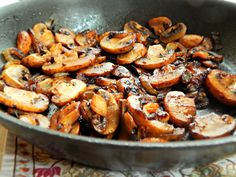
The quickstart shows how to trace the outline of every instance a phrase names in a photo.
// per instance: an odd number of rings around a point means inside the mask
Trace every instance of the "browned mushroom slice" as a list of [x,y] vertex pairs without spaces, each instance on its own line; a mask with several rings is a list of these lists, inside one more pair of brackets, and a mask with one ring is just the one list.
[[80,112],[82,116],[85,121],[89,122],[91,121],[94,114],[94,113],[91,108],[90,105],[89,101],[85,100],[82,100],[79,107],[80,111]]
[[150,82],[150,77],[152,76],[143,75],[142,74],[139,78],[141,84],[147,93],[154,95],[156,95],[158,93],[156,89],[153,88]]
[[31,68],[39,68],[43,66],[43,65],[51,60],[51,54],[49,53],[45,54],[41,56],[40,54],[34,53],[32,54],[31,54],[25,57],[21,60],[23,64]]
[[87,30],[85,31],[84,31],[80,33],[77,34],[75,38],[76,43],[80,46],[87,46],[91,47],[96,45],[98,39],[97,32],[94,30]]
[[33,82],[31,86],[30,84],[30,88],[35,91],[35,92],[44,94],[48,96],[52,95],[51,94],[51,88],[53,83],[53,79],[45,75],[40,75],[36,77],[35,77],[32,82]]
[[79,71],[79,74],[83,74],[83,75],[92,77],[95,76],[103,76],[107,75],[112,71],[114,70],[115,66],[114,64],[109,62],[104,62],[106,63],[96,64],[87,68],[83,69]]
[[71,131],[70,132],[71,134],[78,135],[80,132],[80,128],[81,130],[80,126],[81,128],[80,123],[75,123],[72,127]]
[[3,90],[4,91],[0,91],[0,103],[10,107],[14,107],[20,110],[31,112],[43,112],[48,108],[49,102],[48,98],[45,95],[36,93],[31,91],[28,91],[11,87],[5,86]]
[[230,116],[225,114],[226,115],[219,115],[214,113],[210,113],[205,115],[200,116],[196,116],[193,122],[194,123],[191,123],[189,128],[191,137],[192,137],[195,139],[210,139],[214,138],[223,137],[230,135],[232,135],[234,132],[236,127],[236,123],[233,117]]
[[63,47],[61,43],[56,43],[52,45],[49,50],[50,51],[52,56],[57,56],[61,54],[62,54],[63,50]]
[[203,40],[203,36],[198,35],[194,34],[188,34],[184,35],[181,39],[180,37],[179,41],[184,47],[188,48],[192,48],[197,46],[201,44]]
[[125,32],[134,33],[137,35],[137,41],[141,43],[146,43],[147,38],[150,36],[151,32],[150,33],[149,29],[146,28],[141,25],[135,21],[129,21],[131,22],[127,22],[124,26],[124,30]]
[[185,139],[186,137],[185,128],[175,128],[173,132],[171,133],[163,134],[159,136],[159,138],[169,141],[180,141]]
[[31,38],[28,32],[26,31],[20,31],[17,36],[17,48],[22,51],[23,54],[28,54],[30,50],[32,42]]
[[112,32],[107,32],[103,34],[100,41],[100,45],[103,50],[109,53],[114,54],[121,54],[126,53],[133,49],[135,43],[136,37],[137,36],[133,33],[128,33],[123,31],[117,32],[119,31],[110,31]]
[[105,97],[104,99],[101,95],[97,94],[94,94],[91,101],[91,109],[98,114],[102,116],[106,116],[107,114],[107,103],[105,99]]
[[96,58],[95,55],[89,54],[88,55],[84,55],[78,58],[74,58],[74,60],[72,60],[61,62],[55,63],[57,62],[51,63],[47,63],[42,66],[42,70],[47,74],[53,74],[61,72],[71,72],[76,71],[80,69],[85,68],[92,65],[96,62]]
[[101,53],[101,49],[99,48],[91,47],[81,46],[77,46],[77,47],[72,50],[74,50],[78,52],[78,53],[85,54],[92,54],[96,56],[99,56]]
[[107,78],[103,77],[99,77],[95,79],[95,83],[99,86],[106,86],[104,87],[109,86],[110,86],[114,85],[115,87],[116,83],[116,80],[114,79]]
[[206,67],[208,68],[215,69],[219,67],[219,63],[216,62],[211,60],[200,60],[201,64]]
[[118,91],[124,93],[122,94],[135,95],[139,95],[141,93],[139,88],[138,87],[133,81],[132,79],[128,78],[124,78],[117,80],[116,85],[117,85],[117,89]]
[[147,116],[143,110],[143,102],[149,101],[144,99],[146,99],[146,97],[137,96],[131,95],[133,96],[129,96],[127,100],[128,111],[130,112],[133,117],[136,124],[140,127],[144,127],[147,133],[151,136],[157,137],[161,135],[162,134],[171,133],[175,130],[174,129],[173,125],[171,125],[165,122],[161,122],[161,121],[155,119],[153,120],[149,120]]
[[19,49],[15,48],[9,48],[3,51],[2,52],[3,58],[5,61],[12,62],[16,62],[20,63],[20,60],[18,59],[22,59],[24,56],[24,55]]
[[99,133],[103,135],[107,135],[111,134],[115,132],[119,124],[120,116],[120,112],[119,107],[114,96],[110,93],[102,89],[100,89],[97,94],[101,96],[106,101],[107,107],[107,111],[105,116],[104,117],[100,116],[93,117],[92,122],[92,124],[95,130]]
[[31,77],[30,72],[25,66],[18,64],[13,64],[9,65],[5,65],[5,67],[2,73],[2,78],[5,82],[9,86],[21,89],[29,87],[28,86],[28,81],[30,78]]
[[59,110],[54,113],[50,120],[50,129],[56,130],[60,130],[58,131],[69,133],[72,129],[73,124],[77,121],[80,115],[79,107],[80,103],[81,102],[77,102],[73,101],[72,102],[63,107]]
[[49,128],[50,123],[49,119],[45,116],[41,114],[29,113],[25,114],[19,116],[19,120],[21,120],[32,125],[39,126],[45,128]]
[[126,67],[122,66],[117,66],[111,73],[112,75],[120,78],[127,77],[125,78],[131,77],[131,73],[130,72]]
[[56,42],[61,43],[64,45],[69,45],[74,44],[74,42],[75,34],[70,30],[65,28],[61,28],[60,30],[59,28],[59,32],[55,34],[55,38]]
[[163,32],[168,28],[172,26],[172,21],[167,17],[162,16],[154,18],[153,18],[148,21],[148,23],[149,27],[153,29],[155,34],[158,35],[159,35]]
[[143,44],[139,43],[135,43],[133,49],[127,53],[119,55],[117,57],[116,61],[117,63],[122,65],[129,64],[144,56],[146,54],[147,50],[145,46]]
[[204,37],[203,41],[202,41],[201,45],[204,49],[209,51],[213,49],[213,45],[211,39],[207,37]]
[[33,42],[35,43],[39,43],[45,46],[50,47],[53,43],[54,45],[55,41],[53,33],[49,30],[48,30],[46,25],[42,23],[38,23],[33,26]]
[[181,76],[185,70],[186,70],[184,66],[177,66],[177,67],[173,65],[167,65],[160,69],[156,69],[154,72],[154,74],[151,79],[150,82],[153,87],[158,89],[163,88],[169,87],[175,85],[180,81],[181,77]]
[[51,89],[51,91],[53,95],[51,101],[55,104],[59,106],[62,106],[78,98],[86,89],[86,84],[83,82],[77,79],[74,79],[66,81],[67,80],[61,79],[57,79],[59,80],[54,80],[53,85]]
[[149,137],[147,138],[141,139],[140,142],[145,143],[162,143],[169,142],[167,140],[160,138],[153,137]]
[[176,59],[176,58],[175,54],[173,50],[164,50],[164,48],[160,45],[152,45],[154,46],[149,46],[146,58],[142,58],[135,61],[135,65],[136,65],[139,67],[146,69],[154,69],[159,68],[163,66],[171,63],[175,61]]
[[[190,56],[193,58],[198,58],[202,60],[211,60],[219,63],[223,61],[223,56],[211,51],[201,50],[196,50],[198,51],[193,51],[192,55]],[[191,53],[191,51],[188,52]]]
[[181,38],[184,36],[187,30],[187,28],[185,24],[183,23],[177,23],[177,24],[169,28],[165,31],[160,34],[160,40],[165,43],[167,43],[172,42]]
[[135,133],[135,130],[137,127],[136,123],[135,123],[133,118],[129,112],[125,112],[123,116],[121,118],[121,128],[119,134],[119,139],[122,140],[128,140],[132,139],[133,133]]
[[170,115],[170,122],[179,127],[186,127],[186,129],[193,120],[193,118],[196,114],[196,106],[193,98],[190,98],[186,97],[184,93],[179,91],[172,91],[168,93],[167,94],[164,100],[164,105],[165,109]]
[[236,106],[236,76],[235,74],[231,74],[220,70],[214,69],[208,75],[206,81],[206,85],[211,94],[219,101],[225,104],[232,106]]

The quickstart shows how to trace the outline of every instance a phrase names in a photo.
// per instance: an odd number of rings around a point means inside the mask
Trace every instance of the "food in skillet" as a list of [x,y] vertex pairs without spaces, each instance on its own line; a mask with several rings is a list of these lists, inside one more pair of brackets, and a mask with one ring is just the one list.
[[219,65],[223,60],[223,56],[214,52],[214,43],[210,38],[200,35],[187,33],[187,25],[183,23],[173,23],[170,18],[162,16],[148,20],[149,29],[134,21],[126,22],[122,31],[109,31],[99,35],[94,29],[76,33],[66,28],[59,28],[50,22],[36,24],[28,30],[19,32],[17,36],[16,47],[8,48],[1,53],[6,62],[2,68],[0,84],[0,102],[6,109],[8,113],[29,124],[67,133],[112,139],[129,140],[144,142],[157,142],[180,141],[188,139],[204,139],[221,137],[234,134],[236,123],[231,115],[219,115],[213,112],[205,115],[197,115],[198,109],[204,109],[209,105],[208,92],[223,104],[236,107],[236,75],[219,69]]

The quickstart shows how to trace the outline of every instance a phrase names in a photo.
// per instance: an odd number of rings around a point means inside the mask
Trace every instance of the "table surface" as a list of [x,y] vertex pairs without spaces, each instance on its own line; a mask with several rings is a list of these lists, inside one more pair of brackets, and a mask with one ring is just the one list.
[[51,156],[42,150],[18,138],[11,134],[8,134],[7,144],[5,154],[4,153],[2,168],[0,172],[0,177],[11,177],[9,176],[18,177],[56,177],[60,176],[67,177],[88,177],[86,176],[95,177],[136,177],[199,177],[236,177],[236,154],[227,158],[205,166],[201,166],[193,168],[178,168],[167,171],[161,172],[156,171],[144,172],[135,172],[127,171],[129,172],[118,171],[114,172],[112,171],[108,171],[86,167],[67,160],[59,160]]

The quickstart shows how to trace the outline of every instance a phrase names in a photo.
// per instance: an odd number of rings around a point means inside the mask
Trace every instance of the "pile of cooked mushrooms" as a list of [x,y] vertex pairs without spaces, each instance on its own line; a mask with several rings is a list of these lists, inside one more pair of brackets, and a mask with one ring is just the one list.
[[[233,134],[236,127],[236,123],[233,117],[229,115],[219,115],[213,112],[202,116],[196,115],[198,109],[206,109],[209,103],[208,94],[213,95],[220,103],[236,107],[236,75],[228,73],[217,68],[223,60],[223,56],[216,53],[214,47],[214,39],[195,34],[187,34],[187,26],[183,23],[173,24],[169,17],[160,16],[148,21],[149,29],[134,21],[126,23],[122,31],[109,31],[99,35],[95,30],[86,30],[77,34],[66,28],[59,27],[51,21],[36,24],[27,31],[20,31],[17,36],[16,47],[6,49],[1,53],[6,62],[2,68],[0,84],[0,102],[8,113],[29,124],[67,133],[112,139],[141,141],[142,142],[158,142],[179,141],[189,139],[204,139],[221,137]],[[215,38],[219,43],[219,38]]]

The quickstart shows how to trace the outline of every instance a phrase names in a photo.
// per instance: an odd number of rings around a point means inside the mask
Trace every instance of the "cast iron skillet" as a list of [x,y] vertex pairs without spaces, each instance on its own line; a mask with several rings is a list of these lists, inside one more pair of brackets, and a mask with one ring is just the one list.
[[[27,29],[37,22],[48,20],[50,18],[54,18],[57,24],[70,28],[75,31],[80,31],[86,29],[96,29],[100,32],[113,29],[114,30],[120,30],[124,23],[130,20],[135,20],[143,24],[150,18],[162,15],[170,17],[175,22],[184,22],[188,27],[188,33],[197,33],[209,36],[211,31],[219,31],[222,35],[222,42],[224,48],[221,53],[225,56],[225,60],[223,68],[232,72],[236,71],[236,5],[227,1],[193,0],[188,0],[184,1],[178,0],[85,0],[33,0],[13,1],[11,0],[12,4],[0,7],[0,48],[1,50],[14,45],[15,39],[17,32],[23,29]],[[125,170],[132,169],[145,170],[156,169],[160,170],[170,168],[174,166],[192,166],[200,164],[208,163],[236,152],[236,136],[232,136],[213,140],[175,142],[155,144],[111,140],[71,135],[32,126],[24,123],[9,115],[0,110],[0,122],[13,133],[59,157],[73,160],[86,165],[108,169]],[[212,98],[211,105],[209,109],[199,112],[202,113],[213,110],[219,113],[228,113],[235,116],[236,112],[235,108],[225,107]]]

